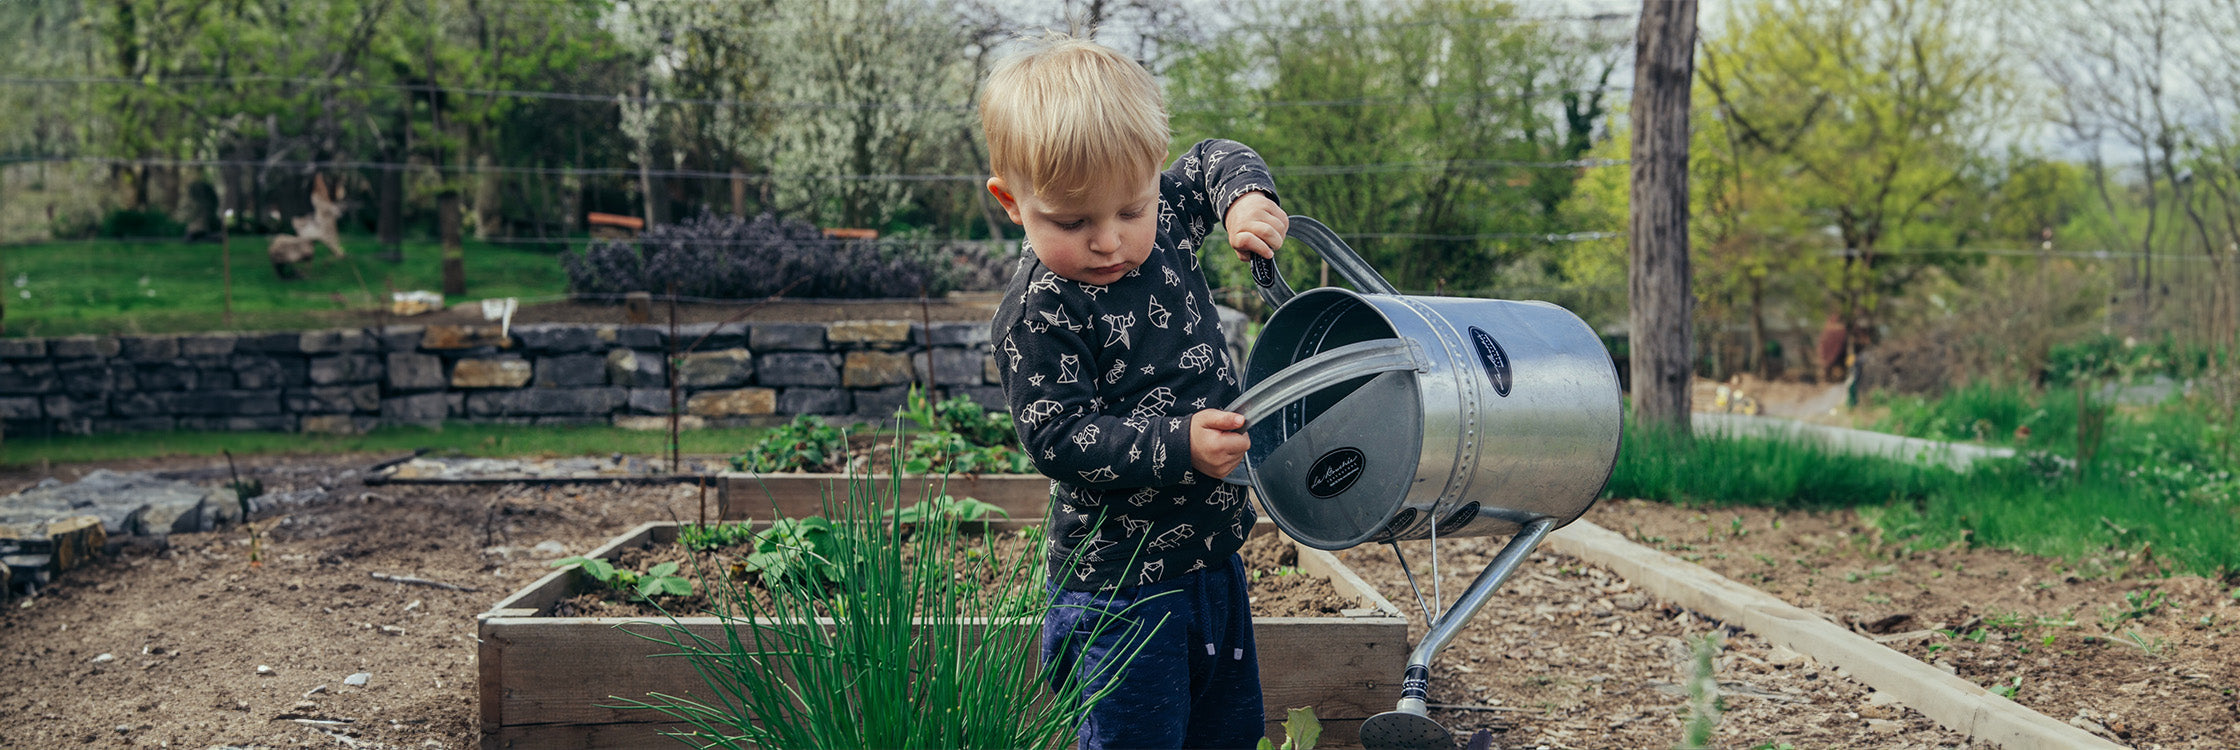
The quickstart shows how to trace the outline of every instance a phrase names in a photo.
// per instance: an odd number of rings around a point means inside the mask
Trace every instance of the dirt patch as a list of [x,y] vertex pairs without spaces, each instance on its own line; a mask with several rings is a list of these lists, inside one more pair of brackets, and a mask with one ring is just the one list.
[[[474,615],[547,571],[550,558],[581,553],[646,520],[695,520],[700,499],[691,487],[363,486],[348,474],[385,457],[244,461],[276,491],[322,481],[339,501],[269,521],[262,567],[247,565],[247,537],[238,530],[174,536],[167,550],[134,553],[71,574],[37,598],[0,603],[0,667],[14,678],[0,683],[0,747],[338,745],[337,732],[366,747],[472,747],[477,743]],[[1587,518],[1846,622],[1872,623],[1905,612],[1898,636],[1940,623],[1960,636],[1914,636],[1891,644],[1985,685],[2023,677],[2018,700],[2064,721],[2078,716],[2132,747],[2184,748],[2240,746],[2230,654],[2237,603],[2214,582],[2130,574],[2113,580],[2077,576],[2047,560],[1979,550],[1906,553],[1876,541],[1854,515],[1689,510],[1651,503],[1605,502]],[[1724,627],[1663,603],[1607,572],[1561,555],[1536,554],[1433,664],[1434,717],[1459,732],[1493,727],[1499,748],[1669,747],[1681,736],[1689,639]],[[1715,744],[1739,748],[1786,742],[1801,748],[1980,748],[1822,666],[1744,633],[1730,633],[1716,663],[1726,706]],[[1417,608],[1388,548],[1346,550],[1340,556],[1410,614]],[[1441,543],[1442,594],[1456,596],[1494,551],[1484,538]],[[2135,589],[2162,591],[2164,607],[2106,630],[2099,619]],[[222,458],[132,462],[134,467],[222,475]],[[478,587],[465,593],[375,581],[374,571]],[[2004,626],[2015,612],[2077,621],[2033,630]],[[2127,629],[2160,640],[2153,652],[2121,641]],[[1423,578],[1429,551],[1410,545],[1410,561]],[[1257,593],[1256,614],[1282,606]],[[359,671],[372,674],[363,688],[343,684]],[[1259,582],[1302,578],[1269,571]]]
[[[1250,540],[1239,552],[1245,566],[1253,615],[1261,617],[1305,617],[1338,616],[1342,610],[1361,605],[1340,597],[1329,579],[1304,573],[1297,568],[1297,549],[1280,534],[1266,534]],[[663,598],[658,608],[611,589],[593,586],[561,600],[539,615],[558,617],[655,618],[705,615],[711,604],[699,590],[688,596]],[[664,562],[677,562],[689,578],[694,570],[714,571],[718,576],[740,559],[740,548],[718,550],[691,560],[679,544],[648,544],[618,549],[612,559],[619,568],[642,572]],[[989,549],[998,561],[1009,561],[1044,551],[1040,541],[1024,532],[1003,532],[988,540],[969,535],[958,541],[973,550]],[[993,585],[996,576],[1011,569],[1011,562],[998,562],[983,569],[981,585]],[[750,576],[743,590],[750,596],[762,596],[768,591]]]
[[2003,551],[1960,547],[1916,551],[1884,539],[1854,512],[1784,513],[1749,508],[1692,511],[1644,502],[1617,502],[1598,507],[1589,518],[1642,544],[1665,550],[1882,640],[1887,645],[1987,688],[2012,689],[2016,702],[2132,747],[2240,748],[2240,607],[2233,584],[2194,576],[2163,576],[2151,557],[2116,554],[2075,564]]

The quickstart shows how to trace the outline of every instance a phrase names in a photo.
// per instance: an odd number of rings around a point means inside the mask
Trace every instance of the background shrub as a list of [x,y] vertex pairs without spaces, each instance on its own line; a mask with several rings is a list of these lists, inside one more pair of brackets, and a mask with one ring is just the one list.
[[101,219],[97,231],[101,237],[124,238],[156,237],[175,238],[185,235],[185,226],[163,211],[118,209],[109,212]]
[[635,243],[605,242],[562,257],[572,292],[583,295],[617,295],[632,291],[666,293],[673,281],[678,295],[726,299],[753,299],[780,293],[797,298],[902,298],[941,294],[981,274],[974,270],[987,264],[977,256],[958,253],[954,245],[831,239],[808,222],[765,213],[750,220],[704,213],[694,218],[650,228]]

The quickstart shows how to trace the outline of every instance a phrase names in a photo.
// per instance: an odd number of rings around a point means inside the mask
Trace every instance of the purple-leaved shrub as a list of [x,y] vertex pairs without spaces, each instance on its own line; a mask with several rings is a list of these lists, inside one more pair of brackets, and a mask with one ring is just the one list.
[[986,285],[987,268],[1004,264],[985,248],[969,243],[937,245],[828,238],[808,222],[765,213],[751,220],[702,212],[700,216],[648,229],[635,243],[608,241],[562,257],[572,293],[592,297],[618,296],[636,290],[666,295],[672,281],[679,296],[725,299],[756,299],[781,292],[792,298],[906,298]]

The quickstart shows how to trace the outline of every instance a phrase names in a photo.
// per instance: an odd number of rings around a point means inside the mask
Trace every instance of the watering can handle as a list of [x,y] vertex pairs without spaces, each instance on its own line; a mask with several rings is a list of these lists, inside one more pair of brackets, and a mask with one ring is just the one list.
[[[1336,347],[1295,363],[1269,376],[1246,391],[1223,409],[1243,415],[1247,426],[1273,415],[1289,404],[1322,389],[1349,380],[1389,371],[1423,369],[1425,361],[1414,343],[1405,339],[1378,339]],[[1251,484],[1248,464],[1241,464],[1222,481],[1247,486]]]
[[[1397,295],[1399,291],[1378,274],[1329,227],[1310,217],[1292,214],[1287,238],[1303,242],[1363,293]],[[1280,275],[1272,259],[1255,257],[1252,261],[1252,275],[1262,297],[1272,307],[1279,307],[1295,294]]]

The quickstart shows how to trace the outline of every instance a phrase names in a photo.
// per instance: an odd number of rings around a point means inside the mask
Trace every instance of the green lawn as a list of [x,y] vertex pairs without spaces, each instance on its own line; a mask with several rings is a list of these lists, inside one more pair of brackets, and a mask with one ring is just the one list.
[[[453,423],[440,430],[406,426],[384,427],[363,435],[332,435],[261,432],[156,432],[46,438],[8,438],[0,444],[0,467],[170,456],[215,456],[226,450],[238,455],[306,455],[363,452],[400,454],[422,448],[475,456],[562,456],[624,454],[651,457],[665,456],[668,451],[667,433],[627,430],[606,426],[518,426]],[[767,427],[688,430],[680,434],[680,451],[686,454],[731,456],[740,453],[770,431]]]
[[[225,322],[221,246],[217,243],[94,241],[39,243],[0,246],[0,294],[5,294],[5,335],[21,337],[72,335],[312,328],[342,325],[344,308],[370,309],[391,290],[440,290],[441,284],[440,244],[427,240],[407,240],[401,265],[382,262],[372,237],[354,234],[344,239],[351,256],[337,263],[322,246],[317,261],[307,264],[305,280],[278,280],[266,256],[267,236],[234,237],[231,246],[233,324]],[[552,298],[565,294],[566,278],[554,253],[528,245],[499,245],[470,241],[466,245],[467,296],[450,304],[491,297]]]

